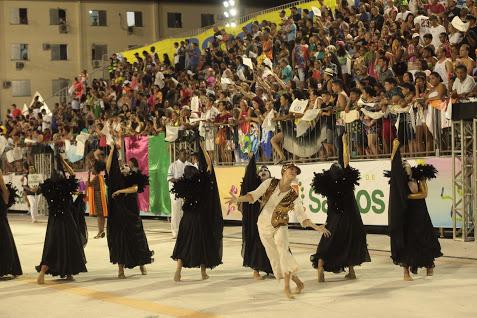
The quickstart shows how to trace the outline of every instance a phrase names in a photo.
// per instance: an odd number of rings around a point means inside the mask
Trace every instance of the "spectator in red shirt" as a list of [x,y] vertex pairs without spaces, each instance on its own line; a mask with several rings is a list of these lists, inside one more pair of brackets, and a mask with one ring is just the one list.
[[17,108],[16,104],[13,104],[9,107],[11,107],[11,115],[13,119],[16,119],[22,115],[22,111],[18,108]]
[[435,14],[436,15],[440,15],[444,14],[446,10],[445,6],[441,3],[438,2],[438,0],[431,0],[431,3],[429,4],[425,4],[424,7],[427,11],[429,15]]

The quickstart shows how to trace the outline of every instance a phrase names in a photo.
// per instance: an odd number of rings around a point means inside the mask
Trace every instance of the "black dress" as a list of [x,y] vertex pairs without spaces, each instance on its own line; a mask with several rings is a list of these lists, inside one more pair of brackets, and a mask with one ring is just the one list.
[[15,243],[9,224],[7,216],[7,212],[10,206],[14,204],[15,200],[16,191],[12,188],[11,184],[7,184],[7,189],[8,187],[10,193],[9,198],[9,202],[6,204],[0,197],[0,277],[7,275],[13,275],[17,276],[22,275],[22,270],[16,247]]
[[67,178],[61,177],[50,178],[40,185],[40,191],[47,200],[49,209],[49,215],[42,257],[40,265],[36,266],[36,270],[40,272],[42,264],[48,266],[47,274],[64,277],[70,275],[75,275],[81,272],[87,272],[84,250],[85,238],[77,221],[79,218],[79,213],[73,203],[72,194],[77,191],[78,182],[73,175]]
[[137,199],[137,193],[131,194],[122,194],[114,198],[111,196],[115,191],[137,185],[138,187],[138,193],[142,192],[147,184],[147,178],[139,172],[134,172],[124,176],[120,170],[117,150],[113,149],[114,152],[110,170],[106,180],[108,188],[108,208],[107,239],[110,255],[110,263],[123,265],[127,268],[131,268],[152,263],[154,252],[150,250],[148,244],[139,210]]
[[[256,271],[261,271],[268,274],[273,273],[270,262],[259,236],[257,222],[261,211],[259,201],[253,204],[245,203],[242,204],[242,248],[243,266],[251,268]],[[254,190],[261,184],[261,180],[257,174],[255,156],[253,155],[246,169],[241,188],[241,192],[240,195],[244,195]]]
[[[412,200],[407,198],[410,193],[408,183],[409,179],[403,167],[399,150],[393,158],[390,176],[389,219],[389,226],[391,249],[391,257],[394,264],[406,267],[410,267],[412,272],[416,273],[418,268],[433,268],[435,258],[442,257],[441,248],[428,212],[425,199]],[[436,171],[434,167],[430,165],[420,165],[412,168],[412,176],[417,182],[421,182],[427,179],[434,178]]]
[[367,247],[366,234],[354,193],[355,185],[359,185],[360,174],[358,170],[348,166],[344,169],[343,150],[343,145],[341,135],[338,139],[339,159],[339,163],[332,165],[330,169],[319,173],[315,173],[312,186],[315,192],[326,197],[328,205],[326,227],[331,233],[329,238],[322,236],[317,248],[317,252],[310,257],[313,267],[317,268],[319,259],[324,260],[324,270],[328,272],[332,272],[336,273],[341,272],[347,267],[361,265],[362,263],[371,261]]
[[176,182],[171,190],[178,197],[184,199],[183,208],[184,214],[180,222],[178,235],[171,258],[174,260],[181,260],[184,268],[196,268],[202,265],[211,269],[222,264],[223,234],[223,220],[215,173],[213,169],[210,173],[206,171],[206,167],[205,160],[201,152],[200,157],[199,170],[193,166],[186,166],[183,177]]
[[314,191],[326,197],[328,206],[326,228],[332,233],[329,238],[322,236],[315,254],[310,256],[313,267],[317,268],[319,259],[324,260],[324,270],[328,272],[342,272],[347,267],[360,265],[365,262],[370,262],[370,257],[367,247],[366,234],[354,194],[354,188],[359,179],[359,171],[349,166],[343,169],[341,166],[334,164],[330,169],[321,173],[316,173],[312,184]]

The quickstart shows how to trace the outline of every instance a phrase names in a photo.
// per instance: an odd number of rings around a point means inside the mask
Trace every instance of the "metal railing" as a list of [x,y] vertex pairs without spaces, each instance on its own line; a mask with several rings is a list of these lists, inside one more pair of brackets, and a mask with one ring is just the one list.
[[[389,158],[391,153],[393,140],[398,137],[402,146],[403,157],[413,158],[431,156],[449,156],[451,152],[451,130],[447,128],[435,127],[433,135],[427,126],[423,123],[413,127],[406,122],[402,121],[397,130],[395,126],[396,119],[382,118],[371,122],[361,119],[337,127],[334,121],[322,117],[317,120],[304,132],[298,133],[296,122],[292,120],[278,122],[279,129],[272,133],[266,132],[265,139],[259,125],[255,123],[235,124],[224,123],[212,124],[205,128],[205,139],[215,163],[225,165],[242,164],[248,161],[248,153],[255,152],[258,163],[269,164],[280,161],[289,161],[305,163],[332,160],[336,160],[338,152],[338,138],[345,131],[348,136],[349,153],[352,159],[370,159]],[[171,153],[175,153],[181,147],[195,147],[196,143],[190,139],[191,133],[179,133],[177,140],[171,143]],[[274,142],[283,154],[283,159],[272,145]],[[194,135],[199,136],[197,131]]]

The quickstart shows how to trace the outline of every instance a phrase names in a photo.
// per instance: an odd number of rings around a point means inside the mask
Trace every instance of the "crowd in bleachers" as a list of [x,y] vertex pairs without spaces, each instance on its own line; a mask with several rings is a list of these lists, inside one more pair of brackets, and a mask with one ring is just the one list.
[[[201,137],[205,139],[207,149],[214,160],[226,163],[243,162],[254,152],[262,161],[307,160],[322,160],[335,157],[337,137],[344,131],[348,132],[352,157],[372,158],[389,154],[393,138],[399,138],[404,152],[410,155],[433,154],[437,147],[442,151],[450,149],[450,118],[448,112],[450,103],[477,96],[474,77],[477,42],[477,3],[472,0],[463,1],[381,0],[340,2],[334,12],[322,4],[320,11],[293,8],[280,12],[281,22],[257,21],[244,28],[239,36],[234,36],[221,27],[214,27],[214,38],[205,49],[190,41],[176,43],[173,56],[159,56],[153,46],[129,59],[113,53],[108,68],[109,78],[91,80],[85,70],[75,79],[69,91],[71,102],[54,105],[51,115],[41,109],[41,102],[34,102],[26,113],[12,105],[1,127],[10,147],[31,143],[74,141],[82,131],[90,135],[85,152],[106,145],[107,134],[122,136],[167,134],[166,140],[194,142]],[[307,100],[305,111],[296,111],[295,100]]]

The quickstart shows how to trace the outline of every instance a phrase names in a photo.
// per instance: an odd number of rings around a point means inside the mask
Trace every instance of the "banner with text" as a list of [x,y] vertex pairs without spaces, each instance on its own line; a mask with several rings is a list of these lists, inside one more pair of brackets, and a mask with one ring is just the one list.
[[[359,161],[350,163],[353,167],[359,169],[361,173],[360,185],[355,190],[355,196],[365,225],[373,225],[384,226],[388,224],[388,210],[389,189],[388,178],[383,177],[383,170],[390,170],[390,160],[374,160],[372,161]],[[434,165],[439,171],[438,177],[428,183],[428,196],[426,201],[431,218],[435,227],[452,227],[452,172],[451,158],[422,158],[424,159],[409,160],[410,164],[426,163]],[[331,163],[304,164],[299,166],[303,173],[298,177],[300,194],[306,211],[314,223],[324,223],[326,219],[327,203],[326,198],[314,193],[310,186],[315,172],[330,168]],[[217,167],[216,172],[222,204],[223,215],[225,220],[241,220],[241,214],[235,205],[229,206],[225,204],[225,197],[229,196],[229,192],[240,193],[240,187],[244,173],[246,167]],[[272,176],[280,178],[281,166],[269,166]],[[291,221],[295,222],[295,217],[291,214]]]

